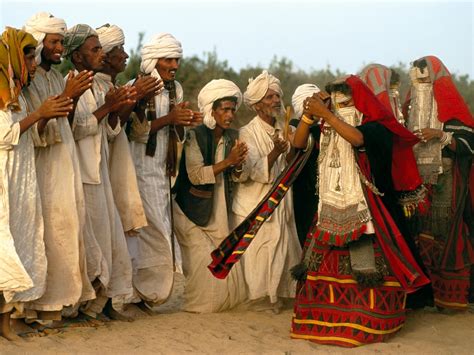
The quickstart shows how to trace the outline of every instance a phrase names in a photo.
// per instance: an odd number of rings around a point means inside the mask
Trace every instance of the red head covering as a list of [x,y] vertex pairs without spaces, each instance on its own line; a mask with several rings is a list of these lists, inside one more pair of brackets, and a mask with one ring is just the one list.
[[351,74],[345,81],[347,85],[351,88],[355,108],[363,114],[363,123],[376,122],[384,126],[393,133],[392,170],[392,176],[395,190],[400,191],[413,191],[421,185],[422,180],[419,174],[412,148],[419,140],[416,136],[404,127],[396,120],[391,111],[384,106],[376,97],[365,83],[359,78]]
[[[474,127],[474,121],[472,115],[462,97],[458,91],[452,80],[451,75],[448,70],[438,58],[434,56],[428,56],[418,59],[417,61],[425,60],[427,64],[427,68],[433,87],[434,96],[437,104],[438,116],[438,121],[445,122],[451,119],[457,119],[470,127]],[[410,92],[407,102],[411,100],[411,94]]]
[[390,69],[380,64],[371,64],[364,68],[362,72],[358,75],[361,79],[371,90],[380,102],[388,109],[393,112],[393,109],[391,104],[389,95],[390,85],[391,76],[392,74]]

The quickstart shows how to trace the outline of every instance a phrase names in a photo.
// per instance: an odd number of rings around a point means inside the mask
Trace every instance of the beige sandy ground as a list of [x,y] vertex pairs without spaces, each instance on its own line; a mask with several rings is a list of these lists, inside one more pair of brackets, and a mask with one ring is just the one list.
[[12,343],[0,338],[0,354],[37,353],[61,354],[80,353],[121,354],[138,353],[175,354],[193,353],[204,354],[301,354],[311,353],[324,354],[367,354],[474,354],[474,313],[447,315],[428,310],[414,312],[410,313],[405,327],[387,343],[376,344],[354,349],[318,345],[304,340],[290,340],[289,333],[291,310],[287,310],[278,315],[262,312],[238,311],[216,314],[192,314],[181,312],[180,307],[182,302],[183,280],[182,276],[178,275],[173,295],[167,304],[159,308],[156,316],[140,319],[130,323],[118,322],[111,322],[99,328],[80,328],[68,329],[61,333],[38,338],[24,340],[20,343]]

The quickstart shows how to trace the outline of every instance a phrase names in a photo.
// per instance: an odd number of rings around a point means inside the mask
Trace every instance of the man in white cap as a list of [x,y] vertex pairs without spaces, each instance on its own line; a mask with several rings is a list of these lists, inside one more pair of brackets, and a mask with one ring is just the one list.
[[[256,112],[257,116],[246,125],[240,129],[240,139],[247,144],[249,153],[240,178],[241,183],[237,184],[233,204],[233,211],[236,216],[235,226],[245,219],[267,193],[278,176],[286,166],[286,158],[290,148],[287,140],[282,136],[283,128],[283,122],[278,119],[282,112],[282,92],[279,80],[264,70],[259,76],[249,82],[244,98],[245,103]],[[254,301],[256,309],[266,309],[270,307],[277,313],[282,305],[280,297],[287,298],[295,296],[295,283],[290,276],[290,268],[298,263],[300,256],[301,248],[298,242],[297,233],[292,208],[292,195],[287,195],[271,217],[260,229],[242,259],[250,300]]]
[[[95,293],[87,275],[86,259],[84,243],[85,217],[85,208],[82,184],[75,145],[68,119],[64,116],[37,123],[31,130],[36,153],[36,171],[41,198],[44,221],[44,238],[48,263],[46,289],[42,297],[27,306],[37,313],[28,312],[26,316],[43,320],[60,320],[62,308],[95,298]],[[66,26],[65,21],[45,12],[41,12],[29,18],[23,29],[32,34],[38,42],[36,49],[36,60],[38,67],[34,79],[26,89],[25,95],[30,109],[36,110],[51,96],[58,95],[72,98],[76,104],[80,96],[91,86],[93,73],[86,70],[78,74],[70,73],[65,81],[62,76],[52,65],[60,63],[64,48],[63,43]]]
[[[88,89],[81,96],[74,114],[72,126],[78,154],[86,206],[86,215],[90,224],[92,237],[88,246],[88,272],[96,290],[97,298],[82,308],[83,312],[90,316],[94,317],[101,313],[108,299],[112,299],[115,304],[120,306],[128,302],[133,295],[132,280],[132,269],[123,228],[114,199],[110,181],[108,163],[109,149],[108,142],[120,133],[121,127],[116,118],[118,113],[125,107],[134,103],[135,92],[128,87],[112,88],[105,93],[100,88],[94,78],[92,89]],[[77,71],[87,70],[96,73],[103,69],[105,56],[96,32],[87,25],[79,24],[69,29],[65,36],[65,55],[70,58]],[[96,258],[101,253],[104,262],[99,262]],[[118,312],[108,314],[113,317],[119,317]]]
[[[109,157],[109,168],[111,184],[114,195],[114,199],[118,209],[128,244],[134,244],[137,238],[136,234],[139,229],[147,225],[145,214],[138,187],[135,167],[133,162],[127,137],[125,131],[125,126],[135,105],[131,105],[120,112],[115,113],[114,117],[122,127],[121,132],[116,137],[109,141],[110,152]],[[104,94],[110,89],[114,87],[117,75],[125,70],[128,55],[123,48],[125,39],[122,29],[115,25],[106,24],[96,30],[105,55],[104,66],[100,72],[96,74],[95,79],[98,87]],[[146,97],[152,97],[160,93],[163,87],[162,81],[151,76],[141,76],[134,81],[133,85],[137,92],[136,100],[140,100]],[[133,302],[139,302],[141,298],[140,293],[136,292]],[[132,308],[128,307],[126,315],[133,315]],[[135,310],[135,315],[141,314]],[[131,265],[135,263],[134,258]]]
[[[312,219],[316,211],[318,202],[316,190],[317,178],[317,161],[319,149],[319,143],[320,129],[318,124],[311,127],[310,141],[307,148],[313,149],[305,165],[293,184],[294,213],[298,236],[301,246],[303,246],[308,232],[312,222]],[[300,121],[303,114],[303,103],[305,99],[320,91],[320,89],[315,84],[304,84],[297,87],[292,97],[292,105],[295,118],[290,121],[290,125],[296,129]]]
[[243,302],[246,296],[246,288],[240,263],[236,265],[226,279],[215,278],[206,267],[211,261],[211,253],[230,233],[233,180],[240,176],[247,153],[246,144],[238,140],[238,131],[229,128],[242,101],[240,89],[231,81],[223,79],[210,81],[200,92],[198,98],[199,108],[204,115],[204,124],[191,130],[185,144],[176,185],[177,194],[174,208],[175,230],[183,255],[183,270],[186,277],[186,284],[184,294],[184,311],[204,313],[224,311]]
[[165,88],[159,95],[141,101],[132,115],[131,129],[129,134],[132,154],[137,173],[139,189],[145,209],[148,225],[140,230],[136,238],[129,238],[129,248],[134,266],[134,286],[148,306],[164,303],[171,293],[174,275],[174,238],[172,234],[172,220],[170,198],[171,176],[175,176],[177,153],[177,141],[184,140],[184,127],[193,125],[201,121],[201,115],[187,108],[188,103],[183,101],[183,91],[181,85],[175,79],[182,54],[181,43],[168,33],[162,33],[157,35],[148,43],[143,46],[141,68],[142,73],[163,80]]

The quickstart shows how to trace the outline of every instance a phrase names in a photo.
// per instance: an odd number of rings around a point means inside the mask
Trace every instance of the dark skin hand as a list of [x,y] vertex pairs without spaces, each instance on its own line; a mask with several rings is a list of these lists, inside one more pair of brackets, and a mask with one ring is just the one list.
[[[231,167],[236,167],[239,171],[242,167],[242,165],[246,158],[248,153],[247,145],[243,142],[236,140],[227,158],[217,163],[212,166],[213,168],[214,176],[216,176],[225,170]],[[234,172],[234,175],[239,176],[241,172],[240,173]]]
[[73,100],[67,97],[62,97],[57,95],[47,98],[38,109],[20,121],[20,134],[22,134],[35,123],[39,121],[47,121],[53,118],[60,117],[66,117],[73,108]]
[[[443,131],[441,130],[430,128],[425,128],[414,131],[413,133],[420,139],[422,143],[425,143],[431,140],[436,139],[441,139],[443,136]],[[456,149],[456,140],[452,139],[451,143],[447,146],[450,150],[455,151]]]
[[[327,105],[321,98],[319,93],[308,98],[304,101],[304,114],[310,117],[317,117],[322,119],[333,128],[334,128],[339,135],[350,143],[355,147],[363,146],[364,142],[362,133],[354,127],[344,122],[331,112]],[[351,104],[353,104],[351,99]]]

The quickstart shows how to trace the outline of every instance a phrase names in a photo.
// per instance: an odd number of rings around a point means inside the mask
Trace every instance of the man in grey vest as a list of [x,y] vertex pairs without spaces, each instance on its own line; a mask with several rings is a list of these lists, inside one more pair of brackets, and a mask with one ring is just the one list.
[[242,173],[242,165],[247,155],[247,145],[238,140],[238,131],[230,128],[236,111],[242,102],[242,95],[238,87],[229,80],[220,79],[209,82],[200,92],[198,98],[198,105],[204,115],[203,124],[189,131],[185,145],[176,186],[177,193],[174,207],[175,231],[183,254],[183,269],[186,279],[184,311],[204,313],[221,311],[234,307],[243,301],[246,296],[245,283],[240,265],[236,265],[227,278],[222,280],[214,277],[207,268],[211,260],[211,253],[229,233],[230,229],[229,221],[232,204],[232,184]]

